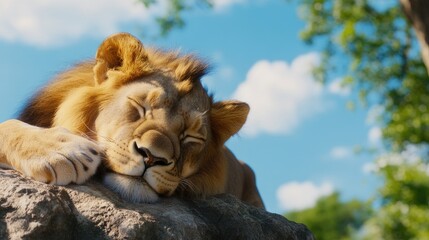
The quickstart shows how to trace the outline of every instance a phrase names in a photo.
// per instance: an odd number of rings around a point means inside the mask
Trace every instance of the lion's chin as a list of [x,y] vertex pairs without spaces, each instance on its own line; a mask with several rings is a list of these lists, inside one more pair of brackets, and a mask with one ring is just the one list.
[[138,179],[136,178],[114,173],[106,173],[103,177],[103,183],[109,188],[113,191],[117,193],[124,199],[131,202],[136,203],[153,203],[158,201],[159,197],[155,191],[142,179]]

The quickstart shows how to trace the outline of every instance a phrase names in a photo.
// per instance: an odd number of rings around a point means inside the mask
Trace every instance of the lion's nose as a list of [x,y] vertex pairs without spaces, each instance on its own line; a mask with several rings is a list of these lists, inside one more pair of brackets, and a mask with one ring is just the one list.
[[167,159],[155,156],[150,152],[150,150],[144,147],[138,147],[137,143],[135,143],[134,146],[137,152],[142,156],[145,163],[145,165],[147,168],[158,165],[162,166],[166,166],[169,165],[168,161]]

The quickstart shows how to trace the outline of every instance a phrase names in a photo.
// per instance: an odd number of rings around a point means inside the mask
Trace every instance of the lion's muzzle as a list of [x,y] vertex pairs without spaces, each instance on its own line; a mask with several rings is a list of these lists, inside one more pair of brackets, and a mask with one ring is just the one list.
[[134,146],[137,153],[138,153],[142,156],[147,167],[158,166],[165,166],[169,165],[173,162],[174,156],[174,148],[172,140],[164,133],[159,130],[149,130],[144,132],[140,138],[135,140]]
[[178,185],[180,180],[180,178],[174,173],[175,151],[174,145],[172,137],[163,131],[161,127],[157,129],[151,129],[144,132],[140,138],[135,139],[133,144],[134,152],[139,154],[144,164],[144,170],[141,176],[158,194],[167,196],[172,194]]
[[143,158],[145,165],[146,169],[150,167],[159,165],[162,166],[166,166],[172,163],[173,162],[168,163],[170,162],[166,159],[161,157],[154,156],[150,151],[150,150],[144,147],[138,147],[137,143],[134,144],[135,149]]

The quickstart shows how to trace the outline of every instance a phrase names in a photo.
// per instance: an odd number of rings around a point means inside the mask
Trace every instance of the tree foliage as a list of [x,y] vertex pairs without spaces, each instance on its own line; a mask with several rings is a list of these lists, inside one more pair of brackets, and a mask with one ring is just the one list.
[[[378,174],[384,178],[384,184],[380,189],[378,197],[382,202],[382,206],[366,224],[366,239],[429,239],[429,210],[428,206],[429,200],[429,165],[415,153],[401,152],[403,153],[391,153],[381,157],[376,162]],[[424,154],[428,154],[426,150]]]
[[[168,0],[167,10],[165,14],[158,17],[156,19],[160,29],[160,36],[166,36],[174,29],[179,29],[185,27],[185,22],[183,18],[183,12],[193,9],[196,6],[213,7],[213,0],[196,0],[192,1],[186,0]],[[146,8],[150,7],[154,4],[160,0],[136,0],[142,3]]]
[[[361,99],[365,102],[381,105],[384,111],[380,118],[387,149],[395,153],[388,154],[377,161],[377,173],[384,181],[376,198],[382,204],[366,224],[367,239],[429,239],[429,181],[428,152],[416,154],[422,158],[413,161],[411,155],[402,155],[402,151],[412,144],[429,145],[429,79],[427,70],[422,62],[414,30],[402,11],[399,2],[391,2],[382,6],[373,4],[381,1],[353,0],[299,0],[302,4],[302,15],[308,24],[300,36],[307,42],[322,41],[325,45],[324,51],[325,63],[317,73],[322,80],[336,73],[344,74],[344,84],[350,85],[360,92]],[[346,68],[338,70],[342,65]]]
[[330,195],[319,199],[314,207],[300,211],[296,211],[285,214],[286,217],[291,220],[303,223],[312,231],[316,238],[320,240],[343,239],[351,239],[350,236],[356,234],[363,224],[369,217],[371,214],[371,207],[369,203],[362,202],[358,200],[353,200],[346,202],[341,202],[339,193],[334,193]]
[[362,101],[371,104],[379,104],[385,109],[380,122],[383,126],[383,134],[393,148],[401,149],[408,144],[417,144],[429,142],[429,116],[427,107],[429,103],[429,79],[426,68],[422,61],[414,31],[412,27],[405,17],[398,1],[394,4],[385,0],[383,5],[380,1],[358,0],[300,0],[301,6],[301,15],[305,20],[307,24],[301,35],[302,39],[308,43],[319,42],[324,45],[324,55],[325,60],[316,74],[320,80],[325,81],[336,74],[343,75],[343,84],[351,86],[358,90]]

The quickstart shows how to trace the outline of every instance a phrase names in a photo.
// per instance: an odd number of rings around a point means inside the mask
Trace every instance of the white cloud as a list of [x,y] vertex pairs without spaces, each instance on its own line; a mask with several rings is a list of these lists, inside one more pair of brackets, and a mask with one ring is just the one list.
[[[105,36],[119,31],[121,25],[125,23],[136,22],[140,24],[145,24],[146,29],[152,23],[154,23],[154,16],[159,16],[165,14],[171,1],[167,0],[159,0],[148,9],[143,4],[133,0],[59,0],[0,0],[0,38],[12,42],[21,42],[32,45],[39,46],[44,46],[61,45],[80,38],[84,36]],[[232,5],[246,2],[246,0],[213,0],[213,6],[215,10],[223,10]]]
[[378,169],[377,165],[373,162],[368,162],[364,164],[362,168],[362,171],[367,174],[373,173],[378,171]]
[[342,79],[338,79],[340,78],[333,80],[328,86],[328,91],[333,94],[344,96],[349,96],[351,92],[351,88],[342,84]]
[[338,160],[347,158],[351,156],[352,155],[352,151],[347,147],[342,146],[339,146],[332,148],[330,152],[330,156],[333,158]]
[[40,46],[60,45],[87,35],[104,36],[118,31],[120,25],[127,22],[136,21],[141,23],[153,20],[153,16],[162,14],[165,10],[167,1],[163,1],[146,10],[142,4],[132,0],[60,0],[2,0],[0,3],[0,38],[10,41],[16,41],[28,44]]
[[382,136],[382,131],[380,127],[377,127],[375,126],[371,128],[368,133],[368,140],[371,145],[376,146],[380,144],[381,144]]
[[423,169],[427,169],[429,172],[429,165],[422,162],[423,156],[427,156],[429,152],[429,145],[407,145],[403,151],[399,152],[387,152],[381,155],[375,162],[371,163],[367,163],[363,165],[363,172],[367,173],[376,172],[383,168],[387,166],[398,166],[406,164],[417,165]]
[[316,53],[309,53],[298,57],[289,64],[282,61],[271,62],[262,60],[253,65],[249,71],[245,81],[240,84],[233,95],[234,98],[244,101],[250,104],[251,110],[246,124],[243,129],[244,134],[255,135],[262,132],[278,134],[286,134],[291,132],[302,120],[322,111],[326,108],[327,104],[323,97],[324,93],[323,85],[313,79],[312,73],[312,69],[320,63],[320,56]]
[[334,188],[333,184],[329,182],[325,182],[318,186],[311,182],[308,181],[304,182],[292,182],[286,183],[279,187],[277,191],[277,198],[282,209],[287,211],[294,210],[300,210],[312,207],[316,204],[317,200],[321,197],[329,195],[334,192]]
[[380,123],[380,119],[384,112],[384,107],[381,105],[373,105],[369,110],[367,114],[366,123],[366,124],[371,125],[375,125],[379,123]]
[[225,9],[231,6],[232,5],[246,2],[246,0],[212,0],[213,6],[215,9],[216,10],[220,11]]

